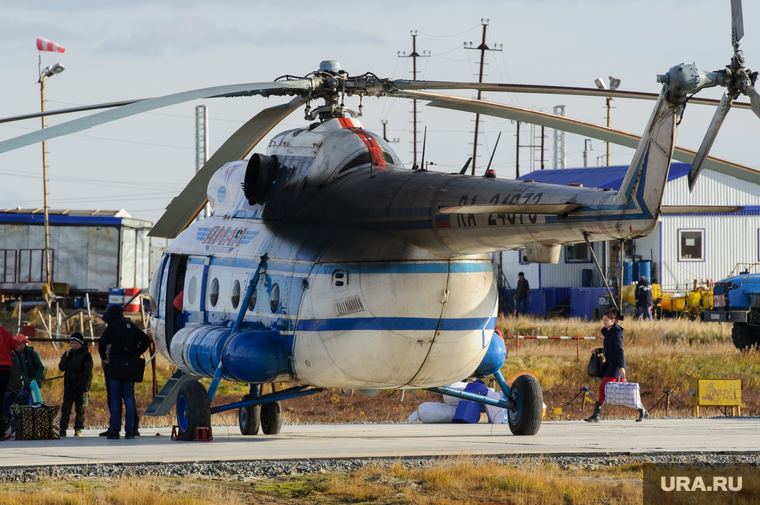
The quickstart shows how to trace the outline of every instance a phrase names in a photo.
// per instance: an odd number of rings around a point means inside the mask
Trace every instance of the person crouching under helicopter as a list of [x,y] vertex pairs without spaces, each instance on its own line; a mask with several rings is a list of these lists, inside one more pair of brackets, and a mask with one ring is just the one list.
[[[617,324],[617,311],[613,308],[604,313],[602,320],[604,326],[601,331],[603,338],[603,343],[602,352],[605,357],[606,363],[604,377],[599,386],[599,394],[593,414],[588,418],[583,420],[594,423],[599,422],[602,406],[605,401],[605,385],[609,382],[625,382],[626,371],[623,344],[623,339],[624,329]],[[636,422],[640,422],[645,417],[649,415],[644,408],[638,410],[640,415]]]
[[75,437],[81,437],[84,426],[85,409],[86,405],[85,399],[88,394],[92,380],[93,360],[82,334],[77,332],[70,336],[70,348],[61,357],[58,367],[64,374],[64,392],[60,423],[60,436],[65,438],[70,416],[72,404],[74,404],[76,414],[74,427],[75,431]]

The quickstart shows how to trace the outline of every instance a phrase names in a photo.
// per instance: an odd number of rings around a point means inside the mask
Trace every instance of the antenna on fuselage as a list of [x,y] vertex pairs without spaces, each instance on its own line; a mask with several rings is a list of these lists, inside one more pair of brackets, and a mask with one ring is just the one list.
[[426,128],[425,126],[423,137],[423,145],[421,162],[420,169],[422,170],[426,170],[425,163],[425,157],[426,137]]
[[495,173],[492,172],[490,168],[500,139],[501,133],[500,131],[499,134],[493,150],[487,167],[485,172],[484,177],[489,178],[495,178]]
[[469,166],[473,159],[471,156],[464,165],[462,169],[460,170],[459,175],[464,175]]

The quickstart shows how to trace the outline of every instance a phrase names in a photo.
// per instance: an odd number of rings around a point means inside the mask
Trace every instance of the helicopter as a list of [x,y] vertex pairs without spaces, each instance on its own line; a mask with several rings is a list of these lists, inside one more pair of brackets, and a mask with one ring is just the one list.
[[[241,434],[279,434],[282,422],[281,401],[334,388],[353,389],[370,396],[383,389],[421,388],[507,409],[508,426],[514,435],[534,435],[540,430],[543,398],[539,382],[530,375],[521,375],[509,386],[500,372],[506,357],[504,342],[495,332],[498,298],[489,252],[524,247],[530,263],[557,263],[562,245],[647,236],[654,228],[659,215],[669,211],[662,197],[671,160],[682,155],[693,161],[688,180],[693,189],[702,167],[730,163],[707,156],[724,117],[740,93],[751,99],[745,106],[760,116],[760,97],[754,87],[758,74],[745,68],[739,43],[743,35],[740,0],[732,0],[732,60],[727,68],[706,74],[693,65],[679,64],[657,78],[663,89],[657,96],[614,90],[474,83],[391,80],[367,73],[353,77],[334,60],[322,61],[318,70],[301,77],[286,75],[274,81],[206,88],[150,99],[88,107],[111,109],[0,143],[0,153],[154,109],[201,98],[238,96],[291,97],[290,101],[260,111],[227,140],[168,207],[150,235],[175,238],[155,270],[150,289],[152,338],[161,354],[178,368],[145,413],[162,416],[176,406],[180,440],[192,440],[198,428],[210,426],[212,414],[237,409]],[[360,121],[364,96],[427,100],[431,106],[522,120],[637,147],[619,191],[509,180],[407,168],[382,136],[364,129]],[[656,99],[653,111],[641,137],[516,107],[434,93],[442,89],[476,89],[484,91],[558,93]],[[675,136],[686,104],[702,89],[719,85],[728,88],[697,154],[676,149]],[[502,399],[488,398],[445,386],[465,378],[493,375],[502,390]],[[307,126],[275,134],[264,153],[250,153],[281,120],[302,107]],[[249,392],[237,402],[211,406],[221,379],[249,384]],[[263,395],[261,385],[275,381],[298,385]],[[193,222],[207,201],[212,207],[211,217]],[[359,97],[358,112],[345,105],[345,97]],[[208,391],[198,379],[212,378]]]

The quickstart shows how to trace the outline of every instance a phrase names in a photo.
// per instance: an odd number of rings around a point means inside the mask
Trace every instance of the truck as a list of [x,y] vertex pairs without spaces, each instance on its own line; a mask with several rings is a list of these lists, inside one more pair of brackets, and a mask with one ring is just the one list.
[[752,349],[760,347],[760,273],[756,272],[760,263],[741,263],[736,266],[728,277],[715,283],[713,293],[714,309],[701,312],[701,320],[707,322],[733,322],[732,335],[732,340],[737,349],[741,350]]

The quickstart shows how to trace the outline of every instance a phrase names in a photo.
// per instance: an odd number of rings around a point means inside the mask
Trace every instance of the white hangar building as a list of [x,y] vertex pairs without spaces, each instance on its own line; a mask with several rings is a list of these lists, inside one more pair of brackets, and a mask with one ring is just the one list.
[[[718,280],[727,276],[737,263],[760,263],[760,171],[730,167],[718,171],[704,168],[692,194],[688,189],[687,175],[690,164],[673,162],[671,166],[665,191],[663,204],[673,206],[744,206],[743,210],[730,214],[675,214],[661,215],[654,231],[649,236],[625,242],[623,262],[650,261],[652,281],[662,284],[664,289],[687,289],[695,281]],[[496,268],[500,266],[512,287],[516,284],[518,272],[523,270],[532,288],[564,288],[603,285],[585,243],[563,248],[559,264],[529,264],[524,261],[525,253],[520,251],[506,251],[493,255]],[[618,189],[629,166],[609,166],[611,167],[533,171],[520,179],[565,185],[574,183],[589,187]],[[591,244],[604,270],[609,273],[611,263],[617,263],[609,255],[614,242],[597,242]],[[623,276],[624,283],[635,278],[627,271]]]

